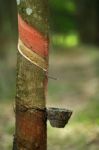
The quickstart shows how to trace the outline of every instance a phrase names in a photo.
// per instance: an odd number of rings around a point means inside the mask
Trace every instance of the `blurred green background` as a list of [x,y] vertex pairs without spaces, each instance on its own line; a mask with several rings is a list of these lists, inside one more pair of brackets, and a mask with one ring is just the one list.
[[[50,51],[49,72],[49,76],[57,78],[57,80],[53,80],[49,78],[48,91],[47,102],[47,106],[63,107],[69,109],[73,110],[73,115],[68,125],[63,129],[56,129],[51,127],[48,122],[48,150],[99,150],[99,85],[99,31],[99,16],[98,1],[96,0],[49,0],[49,4],[50,14],[49,18],[50,28]],[[16,79],[16,64],[17,42],[18,35],[17,30],[17,15],[16,4],[15,0],[0,0],[0,150],[10,150],[12,147],[13,136],[14,130],[14,102],[16,84],[15,86]]]

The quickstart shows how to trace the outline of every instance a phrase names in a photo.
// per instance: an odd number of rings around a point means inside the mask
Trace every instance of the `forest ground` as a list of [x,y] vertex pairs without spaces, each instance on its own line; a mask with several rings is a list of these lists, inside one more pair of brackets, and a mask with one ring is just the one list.
[[[60,52],[56,50],[55,52],[51,51],[50,56],[50,61],[49,76],[57,78],[57,81],[49,78],[48,91],[47,102],[47,106],[64,107],[73,110],[73,114],[69,123],[64,129],[60,129],[52,128],[48,121],[48,150],[85,150],[99,150],[99,98],[99,49],[92,47],[86,47],[82,46],[80,47],[76,47],[66,52],[61,50]],[[14,128],[14,98],[9,101],[7,100],[2,100],[0,104],[0,150],[11,150],[13,138]],[[10,63],[10,67],[15,69],[15,64]],[[9,76],[5,83],[7,83],[7,80],[11,80]],[[15,84],[14,80],[10,84]],[[8,83],[8,88],[12,88],[11,87]],[[10,89],[6,89],[7,92]],[[2,81],[3,83],[3,78]],[[13,93],[13,88],[12,91]]]

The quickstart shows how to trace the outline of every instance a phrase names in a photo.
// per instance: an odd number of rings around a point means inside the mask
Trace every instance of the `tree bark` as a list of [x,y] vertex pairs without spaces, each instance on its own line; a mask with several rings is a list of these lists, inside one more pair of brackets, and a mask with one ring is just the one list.
[[18,12],[18,19],[19,37],[18,50],[19,50],[17,54],[17,69],[16,90],[16,124],[14,140],[13,145],[13,150],[46,150],[47,148],[47,127],[46,122],[47,118],[46,113],[46,87],[47,83],[48,61],[48,27],[48,11],[47,0],[17,0]]

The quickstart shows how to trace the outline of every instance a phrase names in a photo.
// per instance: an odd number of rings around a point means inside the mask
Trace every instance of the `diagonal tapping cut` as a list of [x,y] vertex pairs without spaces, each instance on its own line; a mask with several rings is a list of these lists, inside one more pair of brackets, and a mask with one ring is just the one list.
[[23,42],[19,39],[18,46],[18,50],[23,57],[24,57],[32,63],[37,66],[41,68],[45,71],[47,71],[48,67],[47,61],[42,57],[34,52],[35,51],[31,51],[28,47],[25,46]]
[[48,36],[46,39],[43,34],[42,34],[36,29],[32,26],[32,27],[24,21],[20,15],[18,15],[18,22],[19,34],[20,38],[26,46],[27,47],[39,55],[45,58],[48,56]]

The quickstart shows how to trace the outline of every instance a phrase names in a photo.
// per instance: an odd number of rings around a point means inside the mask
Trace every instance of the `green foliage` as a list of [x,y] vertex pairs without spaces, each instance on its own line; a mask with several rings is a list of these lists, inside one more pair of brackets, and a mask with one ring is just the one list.
[[55,33],[52,37],[53,46],[56,48],[61,48],[72,47],[77,46],[79,42],[78,37],[76,33],[71,33],[66,35],[60,34],[56,34],[55,36]]
[[52,1],[54,0],[49,0],[50,7],[53,8],[55,9],[53,10],[59,10],[60,11],[64,10],[71,13],[74,12],[75,12],[76,8],[75,5],[75,1],[73,0],[62,0],[64,1],[58,0],[56,0]]
[[75,31],[76,29],[76,23],[75,16],[76,8],[75,1],[73,0],[63,0],[61,3],[61,0],[50,0],[49,3],[51,16],[50,19],[51,24],[51,28],[54,32],[61,33],[67,33],[71,31]]

